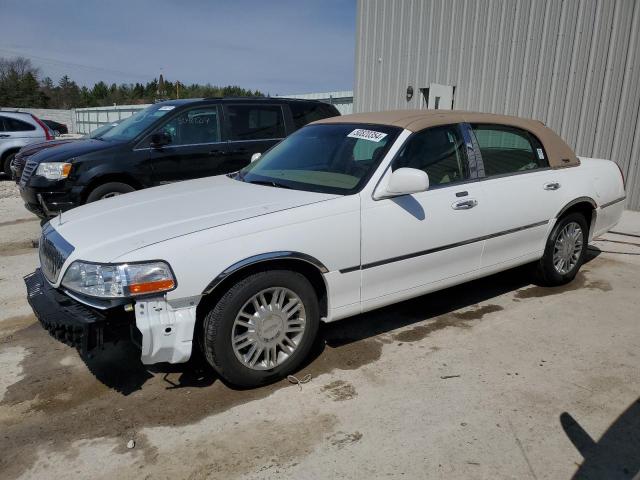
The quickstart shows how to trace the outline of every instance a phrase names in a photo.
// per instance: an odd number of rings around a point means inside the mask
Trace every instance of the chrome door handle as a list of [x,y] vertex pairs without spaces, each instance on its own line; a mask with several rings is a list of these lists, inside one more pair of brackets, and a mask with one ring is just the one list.
[[472,208],[478,205],[478,201],[474,199],[468,199],[466,200],[454,202],[451,207],[456,210],[467,210]]
[[557,182],[550,182],[545,184],[544,185],[544,189],[547,190],[557,190],[562,186]]

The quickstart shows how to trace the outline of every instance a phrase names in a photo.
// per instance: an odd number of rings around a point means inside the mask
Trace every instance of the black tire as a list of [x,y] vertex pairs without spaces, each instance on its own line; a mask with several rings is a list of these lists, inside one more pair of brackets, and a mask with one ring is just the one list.
[[3,172],[11,178],[12,175],[10,167],[11,163],[14,158],[16,154],[17,153],[10,153],[4,158],[3,163]]
[[[313,287],[307,278],[299,273],[286,270],[272,270],[259,272],[249,275],[231,287],[210,310],[204,318],[202,346],[206,360],[223,379],[230,384],[243,388],[254,387],[274,382],[296,370],[308,355],[317,334],[320,320],[318,299]],[[274,287],[283,287],[292,291],[302,300],[306,313],[306,325],[301,339],[295,351],[281,364],[267,370],[254,370],[242,364],[235,355],[231,340],[233,326],[236,316],[246,302],[261,291]]]
[[107,197],[112,196],[129,193],[135,191],[135,188],[125,183],[117,182],[110,182],[103,184],[96,187],[90,192],[87,198],[86,203],[90,203]]
[[[579,213],[570,213],[560,218],[554,227],[547,241],[543,257],[537,262],[535,274],[537,280],[539,284],[547,286],[556,286],[563,285],[572,281],[575,277],[584,262],[588,244],[588,235],[589,227],[583,214]],[[570,270],[565,273],[560,273],[556,268],[553,261],[554,249],[558,237],[565,227],[572,222],[578,224],[582,232],[582,246],[576,263]]]

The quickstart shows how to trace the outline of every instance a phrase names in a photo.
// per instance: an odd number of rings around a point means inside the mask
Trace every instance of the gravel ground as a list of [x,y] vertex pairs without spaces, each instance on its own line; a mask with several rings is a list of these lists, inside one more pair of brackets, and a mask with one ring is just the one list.
[[[14,183],[0,180],[0,408],[0,478],[225,478],[523,478],[546,479],[590,478],[632,478],[640,469],[640,371],[638,364],[640,345],[638,256],[606,252],[640,253],[639,238],[612,234],[594,244],[589,260],[573,284],[551,290],[529,284],[529,277],[519,269],[325,326],[311,360],[296,376],[312,375],[310,381],[298,387],[285,381],[260,389],[241,391],[228,388],[201,364],[142,366],[135,349],[125,343],[92,360],[82,361],[75,351],[50,338],[33,317],[27,305],[21,277],[36,268],[37,252],[29,243],[39,235],[39,222],[22,207]],[[640,216],[629,213],[617,230],[640,234]]]

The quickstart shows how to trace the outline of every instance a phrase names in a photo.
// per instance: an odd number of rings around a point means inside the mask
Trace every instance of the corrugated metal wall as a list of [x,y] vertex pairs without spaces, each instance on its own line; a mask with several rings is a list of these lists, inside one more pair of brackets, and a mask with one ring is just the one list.
[[[540,119],[562,136],[580,155],[613,159],[621,166],[627,180],[627,207],[640,210],[640,1],[630,0],[358,0],[355,96],[355,112],[422,107],[420,89],[435,83],[456,86],[454,108],[508,114]],[[406,90],[410,84],[416,92],[410,101],[406,101]]]

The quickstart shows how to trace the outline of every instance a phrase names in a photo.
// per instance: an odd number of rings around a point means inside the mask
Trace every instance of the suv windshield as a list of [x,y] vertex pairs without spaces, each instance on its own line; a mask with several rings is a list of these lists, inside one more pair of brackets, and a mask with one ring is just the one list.
[[101,136],[95,138],[112,141],[124,141],[133,139],[148,127],[154,123],[161,117],[173,110],[176,107],[172,105],[154,104],[128,118],[118,125],[109,130]]
[[259,160],[249,165],[239,172],[237,179],[245,182],[326,193],[351,194],[359,191],[366,182],[393,143],[401,128],[378,125],[348,124],[321,124],[304,127],[285,139],[263,155]]

